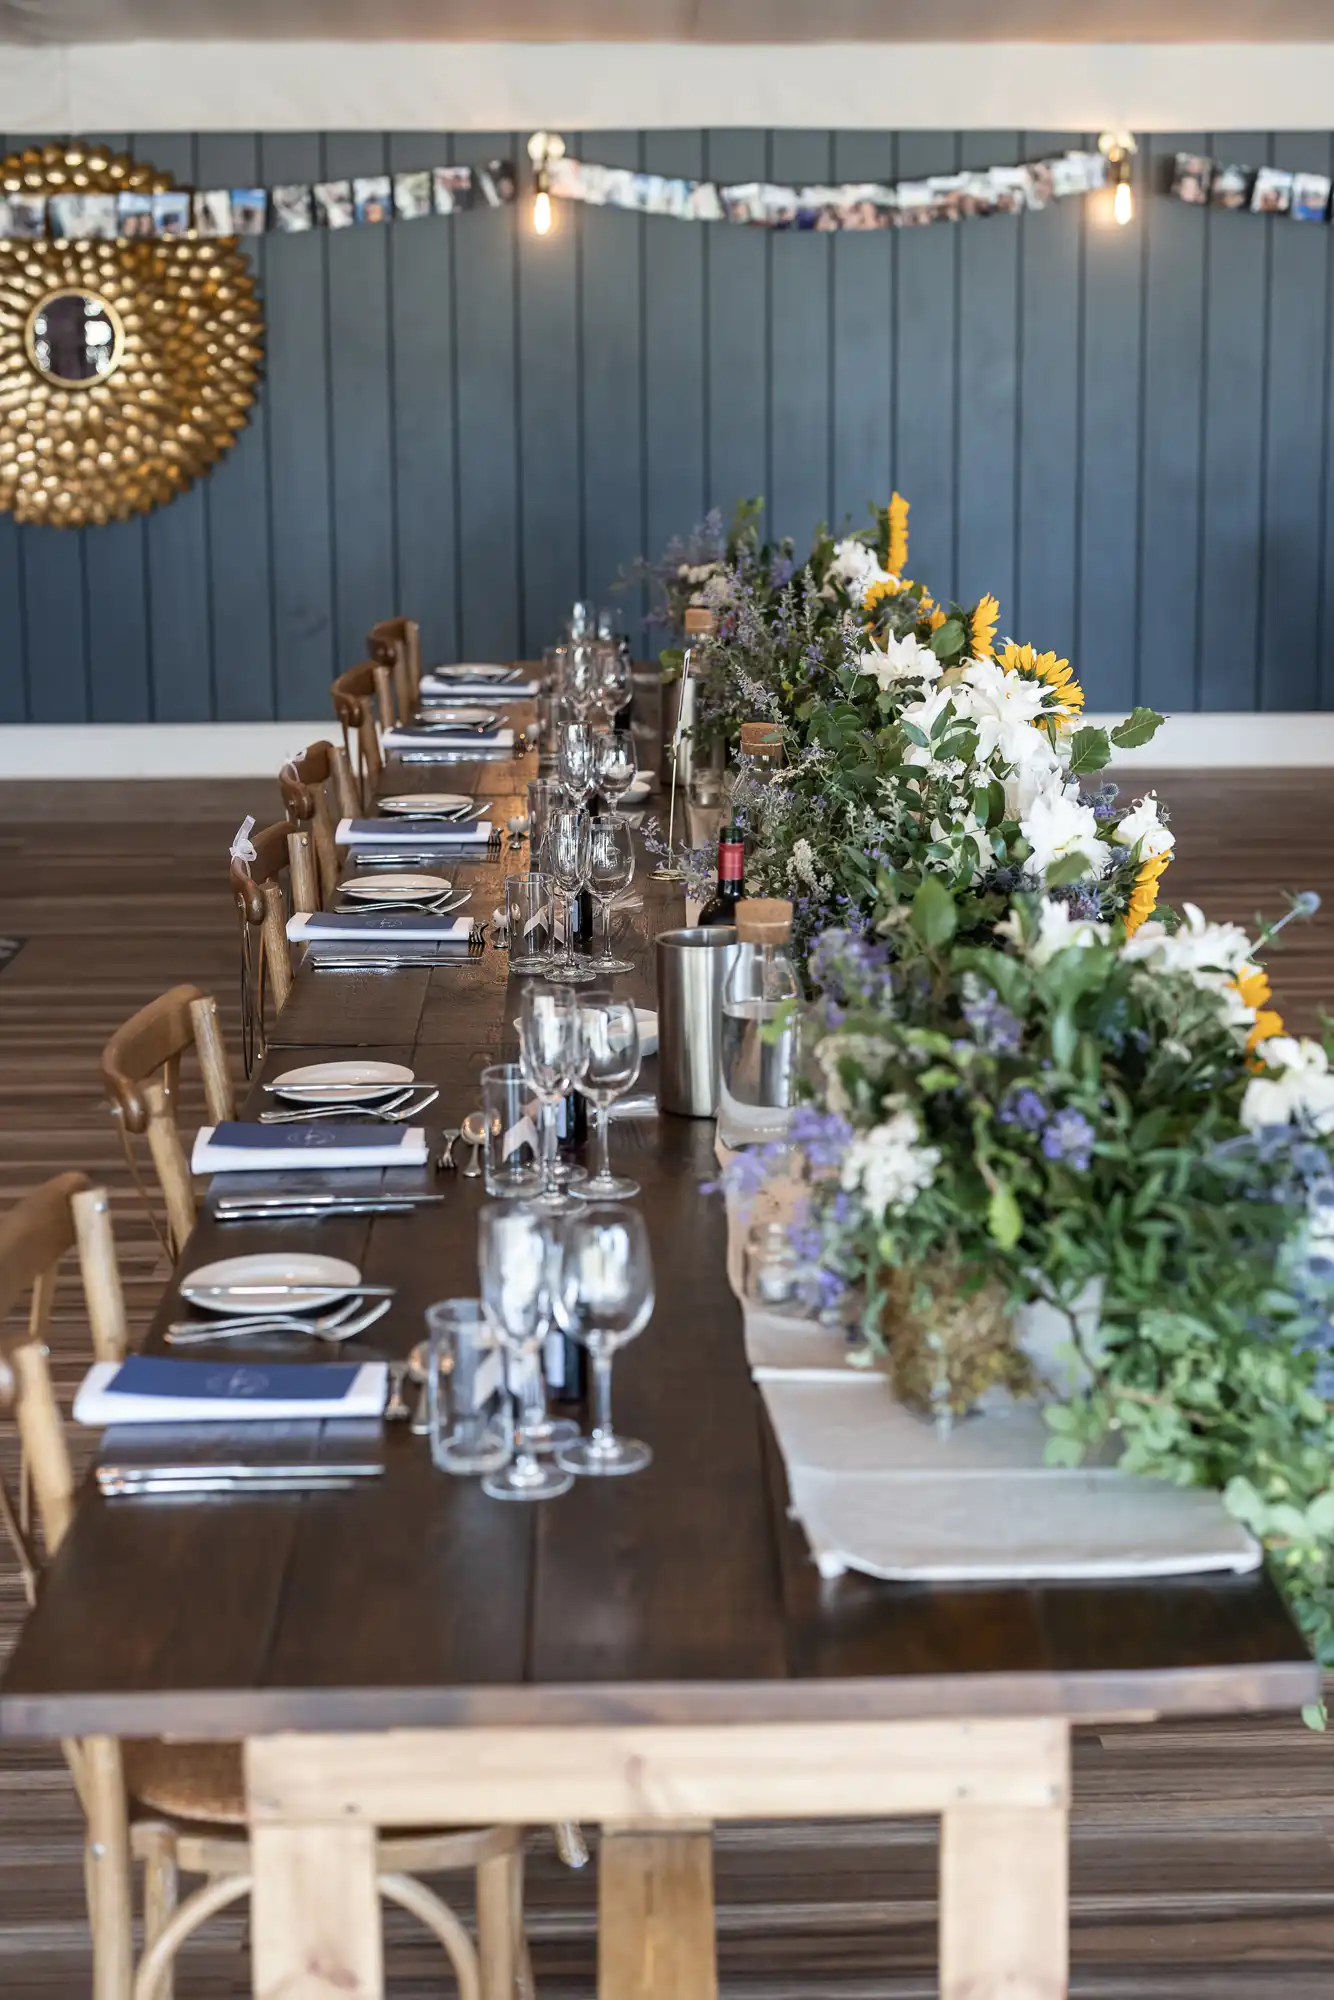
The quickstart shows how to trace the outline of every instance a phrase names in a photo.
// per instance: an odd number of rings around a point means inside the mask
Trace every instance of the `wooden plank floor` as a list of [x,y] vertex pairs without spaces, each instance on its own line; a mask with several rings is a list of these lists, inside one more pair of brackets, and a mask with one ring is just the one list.
[[[230,836],[244,811],[277,816],[275,786],[243,783],[46,786],[0,783],[0,934],[29,940],[0,977],[0,1208],[53,1171],[79,1165],[110,1184],[131,1312],[140,1324],[165,1275],[161,1253],[142,1216],[97,1084],[98,1054],[109,1030],[149,996],[182,979],[216,992],[235,1048],[237,945],[224,868]],[[1077,1743],[1073,1856],[1073,1992],[1083,2000],[1327,2000],[1334,1989],[1334,1739],[1311,1736],[1294,1716],[1082,1732]],[[934,1991],[934,1827],[894,1821],[882,1824],[724,1828],[717,1840],[720,1959],[726,2000],[923,2000]],[[1316,888],[1327,907],[1273,962],[1278,999],[1294,1028],[1315,1027],[1322,998],[1334,999],[1334,837],[1328,805],[1334,774],[1167,774],[1155,782],[1172,807],[1181,850],[1168,879],[1174,901],[1199,900],[1211,915],[1253,924],[1257,910],[1278,914],[1283,889]],[[89,1991],[77,1814],[64,1768],[41,1749],[0,1750],[0,1993],[8,2000],[70,2000]],[[569,1874],[537,1834],[530,1859],[530,1928],[543,2000],[592,2000],[595,1873]],[[236,2000],[247,1991],[243,1917],[218,1919],[184,1958],[176,1989],[182,2000]],[[435,1953],[394,1913],[387,1923],[392,2000],[422,2000],[450,1989]],[[58,1381],[67,1398],[86,1361],[86,1336],[67,1286],[53,1331]],[[23,1614],[17,1577],[0,1547],[0,1658]]]

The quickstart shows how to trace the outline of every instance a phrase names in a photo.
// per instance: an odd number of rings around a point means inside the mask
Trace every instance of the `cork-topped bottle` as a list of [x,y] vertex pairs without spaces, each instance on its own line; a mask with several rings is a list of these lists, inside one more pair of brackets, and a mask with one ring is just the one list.
[[770,1130],[783,1125],[794,1098],[797,1071],[799,983],[790,950],[794,908],[789,900],[743,898],[736,906],[737,954],[728,975],[723,1004],[722,1037],[722,1115],[730,1127]]

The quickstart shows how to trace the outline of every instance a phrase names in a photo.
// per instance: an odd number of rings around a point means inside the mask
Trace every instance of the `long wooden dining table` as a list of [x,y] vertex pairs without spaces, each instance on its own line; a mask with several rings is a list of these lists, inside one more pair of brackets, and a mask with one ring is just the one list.
[[[374,1851],[376,1828],[579,1820],[599,1827],[599,2000],[710,2000],[717,1993],[710,1828],[719,1820],[940,1815],[940,1990],[947,2000],[1054,2000],[1067,1989],[1069,1741],[1072,1723],[1294,1707],[1316,1697],[1317,1672],[1268,1575],[1096,1584],[892,1585],[854,1574],[822,1581],[787,1507],[782,1463],[746,1365],[738,1306],[726,1282],[723,1203],[703,1190],[715,1171],[713,1123],[661,1115],[613,1123],[614,1165],[639,1179],[657,1272],[653,1319],[616,1365],[617,1422],[653,1445],[652,1467],[633,1479],[580,1480],[565,1498],[532,1507],[488,1501],[475,1480],[445,1476],[405,1424],[385,1428],[386,1475],[353,1491],[168,1502],[108,1501],[88,1486],[0,1688],[0,1735],[50,1740],[88,1734],[243,1740],[253,1857],[253,1992],[263,2000],[377,2000],[384,1990]],[[442,1092],[426,1125],[455,1127],[476,1103],[481,1066],[516,1053],[518,993],[501,950],[382,974],[299,969],[242,1114],[295,1049],[407,1060]],[[402,1358],[421,1335],[428,1302],[475,1292],[480,1181],[426,1168],[444,1204],[409,1214],[305,1224],[220,1224],[204,1207],[181,1268],[231,1252],[311,1246],[356,1260],[366,1280],[396,1286],[395,1308],[373,1331],[376,1352]],[[436,768],[389,765],[392,789],[457,788],[491,796],[499,822],[520,811],[531,759]],[[617,989],[652,1006],[654,935],[683,920],[680,886],[639,871],[643,909],[624,918],[634,971]],[[451,863],[487,916],[521,855]],[[171,1286],[148,1346],[179,1305]]]

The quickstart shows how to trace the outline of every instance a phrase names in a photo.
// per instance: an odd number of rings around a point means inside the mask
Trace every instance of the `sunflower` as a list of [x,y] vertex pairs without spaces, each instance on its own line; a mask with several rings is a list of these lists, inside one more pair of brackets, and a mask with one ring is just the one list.
[[992,594],[986,594],[971,615],[969,622],[970,639],[973,656],[979,659],[992,657],[994,635],[999,616],[999,602]]
[[865,590],[862,600],[862,607],[868,614],[873,612],[883,601],[898,594],[905,587],[894,576],[871,583]]
[[1284,1026],[1281,1014],[1265,1005],[1271,999],[1271,988],[1267,973],[1259,966],[1249,962],[1241,967],[1232,985],[1245,1006],[1254,1010],[1255,1019],[1247,1039],[1246,1048],[1251,1052],[1262,1042],[1283,1033]]
[[932,604],[927,617],[928,629],[933,633],[939,630],[947,622],[947,615],[939,606]]
[[892,494],[888,509],[889,533],[886,567],[894,576],[902,576],[908,559],[908,526],[909,502],[895,490]]
[[1026,678],[1033,678],[1048,683],[1060,699],[1053,713],[1069,715],[1083,709],[1085,696],[1081,686],[1075,681],[1068,661],[1057,657],[1053,650],[1038,654],[1030,644],[1018,645],[1009,640],[998,657],[1006,672],[1019,672]]
[[1140,864],[1125,920],[1126,936],[1133,935],[1152,914],[1157,904],[1159,892],[1159,881],[1170,861],[1170,851],[1145,858]]

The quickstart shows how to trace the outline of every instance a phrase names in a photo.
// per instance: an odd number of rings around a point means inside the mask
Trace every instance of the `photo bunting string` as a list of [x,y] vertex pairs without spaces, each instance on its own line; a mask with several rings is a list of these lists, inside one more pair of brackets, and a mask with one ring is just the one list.
[[1324,173],[1218,162],[1207,156],[1176,153],[1169,193],[1186,203],[1263,214],[1283,214],[1296,221],[1325,223],[1331,221],[1331,178]]

